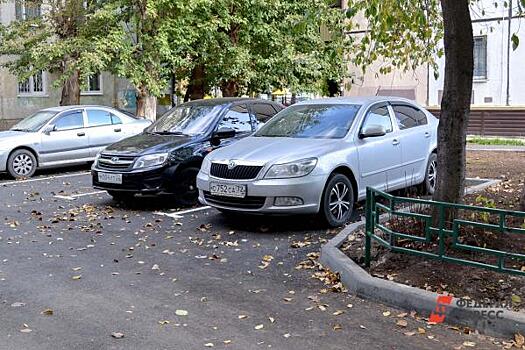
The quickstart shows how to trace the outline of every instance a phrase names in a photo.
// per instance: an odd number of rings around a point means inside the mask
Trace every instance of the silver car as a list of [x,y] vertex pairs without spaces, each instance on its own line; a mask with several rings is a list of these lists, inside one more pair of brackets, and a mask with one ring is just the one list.
[[330,226],[340,226],[350,219],[355,202],[365,198],[367,186],[389,191],[420,184],[427,192],[433,192],[436,181],[437,118],[410,100],[393,97],[356,97],[313,100],[300,103],[287,108],[276,115],[252,136],[210,153],[205,159],[197,179],[200,202],[215,207],[224,212],[243,212],[277,214],[320,214]]
[[127,137],[135,135],[151,124],[150,121],[136,118],[131,115],[112,108],[99,106],[65,106],[45,109],[22,120],[7,131],[0,132],[0,172],[8,172],[12,177],[19,178],[31,177],[37,168],[56,167],[93,161],[98,153],[108,145]]

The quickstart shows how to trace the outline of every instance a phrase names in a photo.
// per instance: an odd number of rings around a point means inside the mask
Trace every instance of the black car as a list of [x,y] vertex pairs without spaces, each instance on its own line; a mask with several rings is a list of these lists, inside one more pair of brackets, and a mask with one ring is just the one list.
[[198,100],[186,103],[173,108],[166,113],[142,133],[111,145],[98,155],[92,169],[93,187],[105,190],[116,200],[125,201],[132,199],[135,194],[155,194],[162,193],[175,194],[181,205],[192,205],[197,203],[198,193],[196,186],[196,177],[204,157],[215,148],[222,147],[251,134],[263,123],[285,107],[275,102],[255,99],[225,98],[221,99]]

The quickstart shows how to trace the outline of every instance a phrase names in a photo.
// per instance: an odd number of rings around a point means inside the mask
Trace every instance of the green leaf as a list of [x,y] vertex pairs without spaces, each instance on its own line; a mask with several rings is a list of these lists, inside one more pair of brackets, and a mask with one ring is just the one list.
[[512,47],[514,51],[518,48],[519,44],[519,37],[515,34],[517,33],[514,33],[511,38],[512,43]]

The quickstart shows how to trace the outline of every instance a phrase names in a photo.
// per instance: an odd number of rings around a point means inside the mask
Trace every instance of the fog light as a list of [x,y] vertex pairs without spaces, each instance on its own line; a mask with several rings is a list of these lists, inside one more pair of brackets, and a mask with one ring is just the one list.
[[276,197],[274,203],[275,206],[294,206],[301,205],[304,203],[302,199],[298,197]]

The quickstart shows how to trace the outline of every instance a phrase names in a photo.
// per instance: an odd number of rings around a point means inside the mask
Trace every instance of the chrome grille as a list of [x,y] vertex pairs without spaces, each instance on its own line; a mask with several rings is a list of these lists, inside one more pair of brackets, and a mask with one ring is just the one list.
[[211,175],[218,178],[226,179],[247,180],[256,178],[258,174],[262,168],[262,166],[252,166],[238,165],[231,169],[229,169],[227,164],[216,163],[212,163],[210,171]]
[[128,170],[133,163],[136,157],[132,156],[112,155],[104,155],[104,154],[100,156],[97,164],[98,168],[108,170]]

